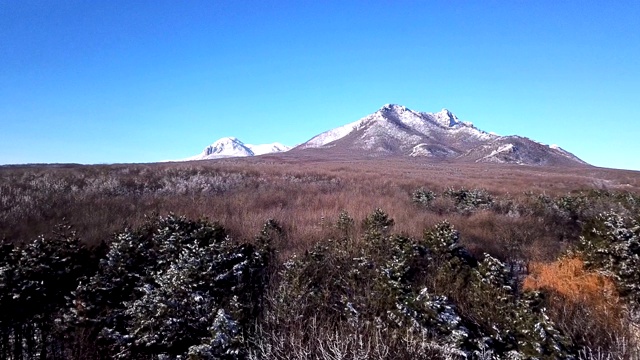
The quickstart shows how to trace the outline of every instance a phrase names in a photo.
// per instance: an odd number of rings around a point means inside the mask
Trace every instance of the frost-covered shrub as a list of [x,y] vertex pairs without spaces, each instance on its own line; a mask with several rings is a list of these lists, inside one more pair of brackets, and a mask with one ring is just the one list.
[[[428,250],[411,239],[402,236],[383,234],[389,232],[394,220],[378,208],[364,222],[365,231],[364,244],[358,247],[351,246],[353,239],[333,239],[317,245],[301,256],[292,258],[286,262],[279,276],[279,284],[269,299],[269,309],[261,327],[273,341],[301,323],[307,323],[312,319],[329,332],[335,325],[347,333],[368,335],[372,329],[378,329],[385,334],[386,346],[401,346],[401,342],[394,342],[390,334],[403,334],[415,339],[420,338],[424,350],[427,346],[433,349],[439,346],[461,354],[466,340],[464,327],[453,305],[447,298],[430,293],[420,284],[425,273]],[[305,340],[304,346],[313,350],[314,343]],[[324,341],[331,342],[331,334],[324,333]],[[403,353],[401,348],[393,348],[390,353]],[[264,345],[264,339],[255,339],[256,343]],[[424,354],[436,354],[427,350]]]
[[[269,296],[269,305],[261,324],[262,338],[252,340],[260,353],[279,358],[268,349],[286,349],[285,339],[294,339],[298,346],[288,348],[315,354],[317,347],[342,346],[350,349],[347,358],[357,358],[357,347],[352,340],[357,333],[372,336],[374,327],[385,334],[408,334],[414,339],[420,338],[424,349],[448,349],[450,358],[469,358],[491,354],[492,358],[570,358],[572,347],[546,316],[537,293],[522,294],[518,292],[517,279],[508,267],[498,260],[487,255],[479,262],[460,245],[458,232],[446,221],[427,231],[424,238],[418,240],[389,233],[392,219],[379,208],[364,221],[365,234],[359,247],[352,246],[354,239],[331,239],[320,243],[310,250],[285,262],[278,277],[279,283]],[[312,324],[328,332],[300,338],[295,333],[306,330],[298,324]],[[344,344],[334,344],[331,335],[334,330],[344,334]],[[400,346],[384,336],[384,346]]]
[[515,291],[516,280],[504,263],[486,254],[483,259],[473,271],[469,289],[469,305],[476,321],[482,327],[485,337],[485,342],[498,353],[507,354],[520,354],[527,358],[532,357],[565,358],[569,357],[574,349],[568,338],[562,335],[555,324],[550,320],[542,306],[542,294],[535,292],[529,292],[521,294]]
[[554,200],[554,205],[568,216],[571,218],[576,219],[580,216],[585,209],[588,203],[586,196],[581,194],[573,196],[569,195],[562,196]]
[[153,219],[139,229],[129,229],[116,236],[106,257],[101,261],[98,273],[78,288],[73,317],[78,325],[97,330],[97,342],[114,357],[123,359],[142,358],[175,358],[208,354],[215,359],[230,359],[243,358],[244,333],[260,311],[262,293],[265,288],[270,254],[268,232],[263,233],[257,245],[235,243],[229,238],[221,226],[204,221],[192,221],[172,215]]
[[627,299],[629,304],[636,313],[640,310],[640,271],[640,224],[637,219],[622,216],[616,213],[609,212],[601,214],[595,221],[587,225],[585,233],[580,240],[580,249],[588,266],[606,271],[615,280],[620,296]]
[[578,238],[583,227],[587,224],[596,221],[600,214],[607,212],[614,212],[624,216],[635,216],[640,210],[638,206],[640,202],[638,196],[627,192],[613,192],[601,190],[589,190],[564,195],[554,198],[543,194],[535,196],[531,194],[533,201],[529,203],[527,208],[521,208],[532,215],[544,217],[546,221],[555,225],[560,232],[564,231],[562,238],[569,240]]
[[422,188],[415,190],[411,195],[412,202],[413,202],[423,207],[428,207],[432,201],[436,198],[436,194],[432,191]]
[[340,212],[340,213],[336,222],[336,227],[341,233],[343,237],[348,239],[352,236],[355,226],[355,220],[344,210]]
[[66,225],[59,225],[53,236],[40,236],[35,240],[22,246],[16,246],[3,243],[0,249],[0,310],[0,358],[7,359],[64,358],[57,353],[65,334],[61,328],[64,324],[63,313],[69,304],[69,300],[82,277],[88,275],[94,269],[87,251],[71,228]]
[[485,189],[470,189],[461,188],[457,190],[453,188],[448,188],[444,193],[444,195],[450,197],[455,201],[456,207],[459,211],[466,212],[471,212],[480,209],[487,209],[491,207],[493,203],[493,199]]
[[424,241],[430,251],[431,276],[434,290],[447,296],[457,305],[459,315],[468,331],[468,348],[475,352],[488,350],[498,358],[513,357],[529,358],[533,357],[564,358],[570,355],[572,348],[539,306],[538,293],[520,294],[516,286],[519,281],[510,268],[500,261],[486,254],[480,262],[474,258],[459,244],[459,233],[449,224],[445,222],[425,232]]
[[365,231],[369,236],[373,238],[388,235],[395,223],[393,219],[388,216],[384,211],[378,208],[371,214],[366,217],[363,221],[362,226]]
[[226,192],[234,188],[239,186],[246,180],[244,175],[239,173],[213,173],[209,174],[205,173],[190,171],[174,171],[167,171],[166,176],[159,179],[157,189],[150,189],[152,193],[164,195],[171,195],[218,194]]
[[[257,332],[257,336],[252,340],[252,345],[248,359],[253,360],[306,360],[310,359],[325,360],[345,359],[354,360],[403,360],[407,359],[424,360],[457,360],[470,359],[465,354],[433,341],[430,336],[402,329],[395,330],[386,328],[382,328],[372,323],[358,328],[346,323],[332,325],[320,322],[314,317],[303,323],[298,323],[297,326],[266,329],[260,327]],[[477,359],[489,359],[480,357]]]

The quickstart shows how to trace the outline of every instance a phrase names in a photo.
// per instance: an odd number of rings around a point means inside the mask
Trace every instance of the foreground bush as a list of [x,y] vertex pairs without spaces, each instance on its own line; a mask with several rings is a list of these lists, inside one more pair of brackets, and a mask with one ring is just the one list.
[[298,353],[297,358],[401,359],[464,358],[481,355],[496,358],[569,358],[575,350],[537,305],[541,303],[537,293],[519,294],[515,286],[516,278],[503,263],[489,256],[479,261],[466,252],[458,243],[458,234],[449,223],[442,223],[425,233],[424,238],[419,240],[391,234],[392,220],[383,211],[377,210],[363,222],[367,230],[363,239],[354,239],[344,236],[323,242],[304,254],[287,261],[279,275],[279,285],[270,293],[268,306],[260,326],[260,337],[256,338],[253,358],[287,358],[286,354]]
[[257,316],[268,275],[266,271],[270,255],[266,238],[261,238],[257,246],[232,242],[221,226],[203,221],[192,221],[172,216],[150,220],[144,227],[135,230],[129,229],[118,235],[106,257],[101,262],[97,273],[78,287],[70,324],[80,329],[86,328],[94,333],[89,337],[96,340],[102,353],[94,357],[127,359],[198,358],[235,359],[241,357],[246,346],[244,340],[248,327]]
[[549,315],[563,332],[568,335],[575,344],[586,350],[603,352],[625,358],[632,349],[624,347],[632,338],[623,310],[623,303],[619,297],[614,283],[611,278],[600,272],[585,269],[584,261],[576,257],[564,257],[552,263],[534,263],[530,265],[531,272],[524,281],[523,286],[525,290],[537,290],[546,292],[545,302]]
[[88,250],[82,245],[74,232],[67,226],[60,226],[53,236],[41,237],[23,246],[17,246],[10,244],[2,244],[0,254],[0,359],[16,359],[49,358],[59,356],[64,337],[59,325],[63,320],[63,310],[68,307],[71,294],[82,277],[92,273],[94,269]]
[[220,225],[170,215],[150,219],[138,229],[127,229],[116,235],[104,257],[97,263],[94,254],[84,247],[74,232],[63,225],[53,237],[41,237],[25,245],[1,244],[0,256],[0,359],[244,359],[248,353],[246,339],[261,311],[263,295],[269,280],[269,267],[272,255],[270,245],[271,237],[281,230],[276,222],[269,221],[253,244],[233,242]]
[[584,255],[588,266],[606,271],[616,282],[620,295],[627,300],[634,312],[640,311],[640,271],[640,225],[637,219],[622,216],[616,213],[610,212],[601,215],[587,227],[585,235],[581,237],[580,250]]
[[[395,220],[379,208],[362,220],[359,227],[346,211],[340,213],[335,224],[325,226],[324,239],[308,249],[288,257],[271,249],[274,239],[287,240],[279,224],[269,220],[253,242],[234,242],[220,224],[172,216],[148,218],[144,225],[119,232],[103,251],[89,252],[67,226],[50,238],[41,237],[23,246],[5,244],[0,249],[2,264],[0,268],[0,357],[10,359],[426,359],[634,359],[634,341],[616,322],[623,314],[614,299],[624,301],[630,311],[637,308],[638,222],[629,217],[607,213],[591,223],[579,249],[583,260],[568,257],[551,264],[535,264],[523,287],[524,262],[506,262],[480,252],[473,255],[461,245],[460,234],[448,221],[425,230],[421,238],[394,233]],[[613,297],[597,297],[606,289]]]

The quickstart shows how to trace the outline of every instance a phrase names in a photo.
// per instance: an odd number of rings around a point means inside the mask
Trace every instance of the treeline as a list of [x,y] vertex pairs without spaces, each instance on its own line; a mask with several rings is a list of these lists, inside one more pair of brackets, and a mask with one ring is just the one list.
[[[359,222],[343,211],[325,231],[324,240],[294,256],[283,256],[281,250],[290,240],[278,222],[269,219],[255,238],[236,242],[219,223],[174,216],[152,217],[136,228],[126,228],[104,245],[89,249],[69,226],[60,226],[53,234],[22,245],[3,243],[0,254],[0,357],[6,359],[564,359],[638,359],[637,343],[629,325],[615,327],[599,319],[613,315],[551,287],[523,287],[528,264],[520,259],[497,258],[487,254],[474,255],[461,245],[460,233],[447,221],[425,230],[421,238],[394,233],[395,221],[379,208]],[[640,230],[635,205],[622,204],[627,211],[579,219],[584,225],[583,237],[564,256],[583,260],[588,269],[604,272],[615,284],[613,298],[620,300],[617,324],[633,322],[640,296]],[[465,210],[495,206],[487,193],[450,190],[447,195],[459,200]],[[432,206],[435,197],[423,188],[412,196],[422,206]],[[566,199],[554,204],[565,206],[578,216],[583,206]],[[591,322],[578,322],[557,310],[569,308]]]

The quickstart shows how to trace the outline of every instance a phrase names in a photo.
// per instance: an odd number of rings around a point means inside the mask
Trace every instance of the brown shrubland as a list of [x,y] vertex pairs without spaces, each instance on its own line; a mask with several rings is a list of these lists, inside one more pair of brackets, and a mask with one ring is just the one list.
[[[523,289],[545,292],[549,316],[577,343],[588,349],[612,349],[618,340],[631,338],[621,303],[611,279],[585,268],[580,258],[560,257],[577,242],[585,221],[604,211],[627,211],[620,201],[626,194],[637,196],[640,192],[640,172],[589,167],[553,168],[492,164],[468,164],[399,159],[361,159],[357,160],[297,158],[275,155],[255,158],[177,163],[100,165],[32,165],[0,167],[0,240],[22,244],[50,231],[59,223],[69,223],[88,245],[110,242],[114,234],[127,226],[138,227],[151,215],[173,213],[194,219],[205,218],[221,223],[233,238],[249,242],[259,233],[267,219],[276,219],[285,232],[274,245],[281,260],[310,249],[317,243],[337,236],[336,223],[341,212],[346,211],[355,221],[352,237],[355,241],[364,241],[364,231],[359,224],[376,209],[382,209],[395,220],[394,232],[420,239],[425,229],[446,219],[460,232],[462,245],[478,258],[487,253],[501,260],[523,267]],[[484,189],[494,202],[486,207],[461,207],[452,196],[446,195],[448,189],[471,191]],[[313,331],[322,332],[327,344],[340,343],[338,336],[355,341],[356,337],[343,327],[330,334],[319,325]],[[300,337],[300,329],[294,328],[291,332],[275,333],[273,341],[281,341],[285,352],[288,339],[294,344],[308,340]],[[412,193],[418,189],[431,190],[437,197],[422,205],[412,201]],[[372,337],[370,347],[377,346],[377,338]],[[621,352],[619,358],[631,358]],[[399,341],[395,345],[409,346]]]
[[523,286],[524,290],[534,291],[539,290],[547,292],[549,297],[547,303],[549,312],[562,331],[573,337],[574,341],[586,347],[593,349],[603,348],[608,349],[616,348],[621,339],[633,339],[632,328],[626,320],[623,302],[619,298],[614,281],[609,277],[597,272],[586,270],[583,260],[578,257],[563,257],[551,263],[534,262],[529,264],[530,274],[524,279]]
[[547,289],[556,292],[570,301],[578,303],[584,303],[603,313],[611,314],[613,310],[619,308],[619,300],[614,283],[608,276],[591,271],[587,271],[583,261],[576,257],[566,257],[551,263],[544,263],[536,262],[529,264],[530,275],[524,280],[523,286],[525,290],[534,290]]
[[[425,228],[447,218],[462,231],[466,244],[472,248],[505,256],[512,254],[538,260],[549,259],[563,249],[568,236],[575,236],[560,219],[528,210],[537,195],[558,196],[581,190],[604,188],[609,190],[640,191],[640,176],[637,172],[592,168],[559,169],[508,165],[481,164],[433,163],[398,159],[316,160],[267,156],[251,159],[235,159],[181,163],[133,164],[82,166],[78,165],[8,166],[0,167],[0,236],[12,241],[27,241],[50,230],[53,225],[65,221],[73,225],[88,243],[104,241],[125,225],[139,225],[147,215],[171,212],[193,218],[205,217],[223,224],[234,237],[249,239],[257,233],[266,219],[272,218],[281,222],[288,231],[290,250],[303,249],[315,241],[343,209],[359,222],[375,208],[382,208],[396,219],[396,231],[418,237]],[[484,188],[497,199],[492,209],[466,214],[455,211],[452,200],[441,195],[447,188]],[[439,194],[428,208],[421,208],[411,203],[410,192],[422,187]]]

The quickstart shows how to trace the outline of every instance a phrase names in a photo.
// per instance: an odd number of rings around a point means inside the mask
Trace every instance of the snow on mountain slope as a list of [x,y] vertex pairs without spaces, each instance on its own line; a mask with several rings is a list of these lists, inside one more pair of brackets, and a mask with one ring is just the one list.
[[457,155],[457,153],[448,148],[444,146],[426,144],[422,143],[413,147],[413,148],[409,156],[414,157],[449,157]]
[[[324,147],[333,142],[343,138],[352,133],[366,127],[366,134],[362,137],[390,136],[399,140],[415,141],[417,137],[430,135],[433,131],[451,130],[455,132],[466,132],[481,137],[491,137],[491,135],[477,129],[470,123],[460,122],[458,118],[446,109],[436,113],[423,113],[414,111],[400,105],[386,104],[378,111],[359,120],[337,128],[321,133],[298,147],[299,149]],[[369,139],[364,141],[371,145],[373,140]]]
[[303,148],[315,148],[324,146],[336,140],[340,139],[344,137],[353,131],[358,129],[364,119],[362,119],[343,126],[327,131],[315,136],[303,144],[298,147]]
[[566,165],[587,164],[572,154],[563,150],[556,146],[550,146],[519,136],[504,136],[470,150],[466,153],[460,156],[460,158],[476,162],[504,163],[534,165]]
[[[298,147],[298,149],[339,147],[354,150],[366,151],[371,154],[389,154],[419,156],[449,156],[460,153],[468,147],[480,141],[488,140],[497,137],[476,128],[470,123],[461,121],[449,111],[445,109],[437,113],[418,112],[399,105],[387,104],[374,113],[352,123],[323,133],[314,137]],[[426,144],[421,149],[414,149],[418,144]],[[458,149],[458,143],[466,145],[462,149]],[[426,151],[430,145],[433,151]]]
[[551,149],[555,151],[561,155],[569,159],[586,165],[587,163],[579,158],[573,154],[565,150],[559,146],[555,144],[554,144],[547,146]]
[[[377,111],[356,121],[324,132],[296,147],[289,153],[293,156],[300,151],[321,153],[325,156],[357,157],[366,156],[403,156],[415,158],[445,159],[466,162],[482,162],[539,165],[570,165],[587,164],[574,155],[555,145],[549,146],[521,136],[502,136],[478,129],[470,122],[462,121],[447,109],[434,113],[420,112],[412,110],[400,105],[386,104]],[[196,160],[254,156],[288,151],[292,149],[279,143],[256,145],[246,144],[234,137],[227,137],[219,140],[209,146],[200,154],[184,160]]]
[[257,156],[271,153],[275,153],[288,151],[291,148],[289,147],[277,142],[274,143],[257,145],[245,144],[246,147],[250,149],[253,153],[253,155]]
[[218,140],[204,149],[203,152],[198,155],[184,159],[185,161],[196,160],[201,160],[225,158],[238,157],[245,157],[254,156],[287,151],[291,148],[278,143],[255,145],[246,144],[234,137],[225,137]]
[[306,149],[338,154],[358,154],[368,156],[401,156],[455,159],[462,161],[508,163],[537,165],[554,164],[585,164],[582,160],[556,146],[548,146],[520,136],[501,136],[478,129],[472,123],[462,121],[446,108],[436,113],[417,112],[400,105],[387,104],[374,113],[346,125],[321,133],[295,148],[295,151]]

